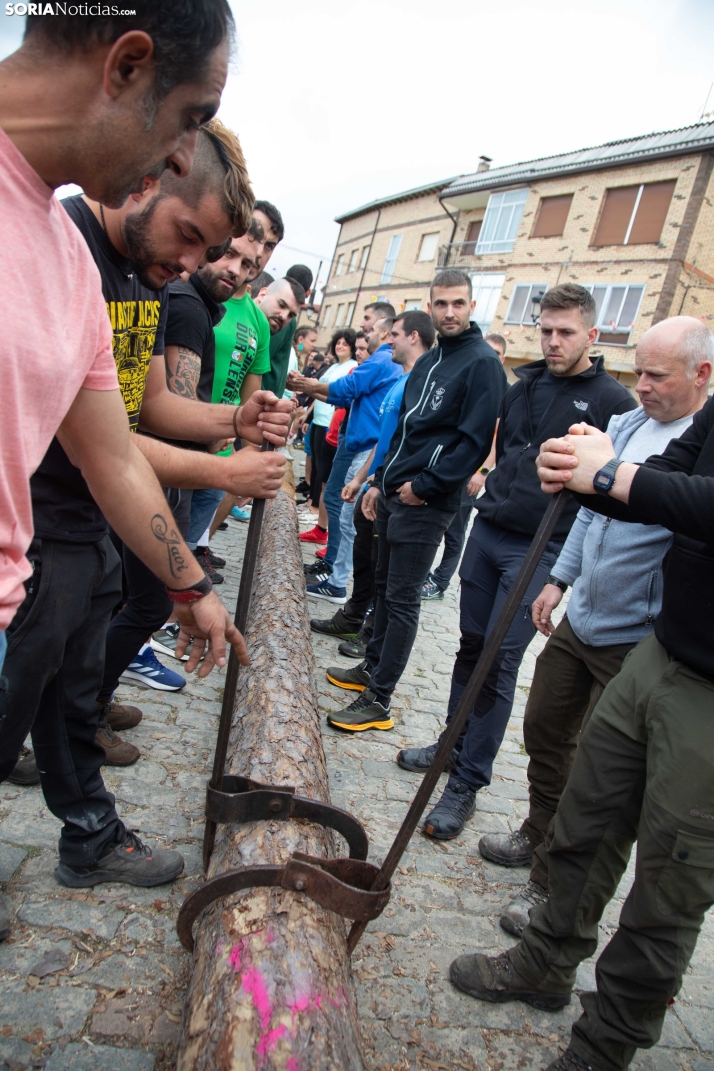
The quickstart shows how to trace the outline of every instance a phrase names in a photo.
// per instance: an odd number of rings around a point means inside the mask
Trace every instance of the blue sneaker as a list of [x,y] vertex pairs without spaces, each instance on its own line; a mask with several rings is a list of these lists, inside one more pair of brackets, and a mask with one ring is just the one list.
[[230,516],[234,519],[241,522],[248,522],[250,519],[250,512],[247,511],[238,507],[233,507],[230,512]]
[[326,578],[317,583],[307,583],[307,594],[314,597],[321,598],[336,604],[342,605],[347,601],[346,588],[334,586],[329,583],[329,579]]
[[151,647],[147,647],[138,654],[121,676],[121,680],[127,683],[138,681],[151,688],[164,691],[179,691],[184,688],[187,682],[184,677],[161,664]]

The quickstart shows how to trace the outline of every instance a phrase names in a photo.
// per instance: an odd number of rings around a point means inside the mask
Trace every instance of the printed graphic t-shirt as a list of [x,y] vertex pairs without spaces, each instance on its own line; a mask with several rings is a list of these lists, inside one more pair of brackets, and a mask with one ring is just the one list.
[[[0,312],[3,380],[0,392],[0,631],[6,630],[25,595],[23,584],[32,571],[25,555],[33,535],[32,510],[29,481],[80,389],[117,390],[117,375],[112,357],[110,328],[105,313],[98,272],[84,241],[52,192],[0,128],[0,216],[2,220]],[[52,266],[45,288],[37,287],[38,264]]]
[[[270,329],[266,318],[247,290],[245,295],[238,299],[232,298],[225,302],[226,314],[215,329],[216,345],[212,399],[213,403],[240,405],[240,392],[246,376],[249,372],[261,376],[270,370]],[[232,447],[220,452],[218,456],[228,456],[234,451]]]
[[[122,394],[127,410],[131,430],[136,432],[151,356],[164,351],[164,333],[168,309],[168,286],[158,291],[145,287],[134,274],[132,264],[115,250],[90,208],[80,195],[64,199],[61,204],[82,235],[99,269],[105,304],[103,316],[111,325],[113,354]],[[101,540],[107,530],[107,524],[78,468],[71,463],[58,441],[54,439],[31,481],[32,501],[36,534],[40,537],[67,542],[89,542]]]

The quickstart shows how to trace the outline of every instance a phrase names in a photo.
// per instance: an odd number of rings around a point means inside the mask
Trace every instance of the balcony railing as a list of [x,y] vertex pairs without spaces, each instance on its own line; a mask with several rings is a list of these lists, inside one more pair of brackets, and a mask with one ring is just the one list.
[[477,241],[471,241],[469,242],[458,242],[446,244],[439,247],[438,258],[438,268],[455,267],[473,267],[475,263],[476,248]]

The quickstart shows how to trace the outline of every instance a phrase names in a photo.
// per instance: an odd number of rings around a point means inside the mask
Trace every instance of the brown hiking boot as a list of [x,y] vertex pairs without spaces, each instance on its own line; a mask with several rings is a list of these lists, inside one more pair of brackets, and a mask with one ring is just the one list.
[[539,991],[516,971],[507,952],[492,958],[480,953],[458,956],[450,966],[450,980],[458,989],[478,999],[494,1003],[500,1003],[518,1000],[525,1002],[540,1010],[556,1010],[570,1004],[571,993],[551,993]]
[[102,719],[94,740],[104,749],[106,758],[103,765],[122,766],[128,766],[134,764],[140,757],[140,750],[132,744],[124,741],[118,736],[108,724],[106,720]]
[[111,701],[108,703],[100,704],[101,716],[107,723],[112,730],[119,731],[135,727],[142,719],[143,715],[141,710],[135,706]]

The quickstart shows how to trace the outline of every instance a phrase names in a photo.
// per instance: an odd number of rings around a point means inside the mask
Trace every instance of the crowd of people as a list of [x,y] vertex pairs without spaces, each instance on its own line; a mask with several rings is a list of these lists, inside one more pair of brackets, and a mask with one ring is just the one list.
[[[315,325],[296,325],[314,286],[310,269],[297,263],[277,280],[265,270],[285,231],[278,208],[254,197],[239,141],[215,116],[225,80],[233,26],[226,0],[157,0],[136,16],[29,17],[22,47],[0,65],[0,199],[4,219],[2,311],[5,381],[0,406],[0,779],[41,786],[48,808],[61,822],[56,880],[75,889],[111,881],[151,887],[172,881],[184,870],[180,852],[149,846],[125,826],[101,776],[102,765],[132,765],[141,754],[120,732],[141,722],[141,710],[115,699],[120,680],[180,692],[190,671],[205,676],[226,661],[226,642],[246,665],[249,651],[216,593],[225,563],[209,545],[219,527],[248,520],[252,499],[273,497],[282,483],[289,442],[305,449],[300,541],[316,547],[316,561],[304,566],[307,597],[333,605],[333,615],[309,622],[350,661],[327,668],[329,682],[357,695],[326,722],[344,735],[392,729],[391,703],[415,643],[422,601],[440,600],[459,568],[460,627],[445,718],[453,716],[554,491],[568,490],[564,510],[449,761],[442,795],[423,822],[424,835],[442,841],[459,837],[490,777],[512,710],[519,666],[537,629],[545,636],[524,718],[531,810],[518,831],[481,837],[482,857],[504,867],[531,865],[529,884],[502,910],[501,925],[521,941],[499,957],[467,952],[450,966],[453,985],[477,999],[555,1010],[570,1002],[577,966],[596,949],[598,923],[638,842],[635,878],[615,934],[597,963],[597,990],[582,996],[583,1013],[551,1071],[619,1071],[657,1040],[714,896],[714,595],[714,411],[708,397],[714,338],[702,321],[677,315],[646,330],[635,351],[636,397],[612,376],[596,354],[595,303],[587,288],[567,282],[543,294],[539,324],[543,359],[505,373],[506,339],[475,324],[471,278],[449,268],[434,277],[426,311],[399,312],[382,298],[365,307],[359,329],[341,327],[322,353]],[[421,774],[433,763],[439,742],[416,741],[395,756],[401,768]],[[53,287],[35,285],[37,262],[53,265]],[[84,191],[59,203],[52,190],[71,181]],[[7,902],[0,901],[0,939],[12,931]],[[570,588],[567,613],[556,627],[551,615]]]

